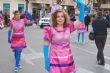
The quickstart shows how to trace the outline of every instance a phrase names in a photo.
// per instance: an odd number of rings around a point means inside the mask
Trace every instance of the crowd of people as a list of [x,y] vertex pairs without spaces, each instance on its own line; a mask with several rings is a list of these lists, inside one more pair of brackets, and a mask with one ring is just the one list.
[[[22,19],[26,18],[27,20],[27,24],[32,25],[34,23],[37,25],[39,21],[39,15],[35,13],[32,14],[27,11],[22,12],[24,13],[20,13],[20,19]],[[9,24],[10,20],[14,17],[10,18],[10,15],[6,12],[0,11],[0,28],[2,29],[4,27],[9,26]]]

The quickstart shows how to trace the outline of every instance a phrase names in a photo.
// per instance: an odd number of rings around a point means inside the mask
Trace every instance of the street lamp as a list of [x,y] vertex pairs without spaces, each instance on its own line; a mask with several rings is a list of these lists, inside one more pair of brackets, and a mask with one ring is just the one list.
[[65,11],[67,8],[67,6],[64,6]]

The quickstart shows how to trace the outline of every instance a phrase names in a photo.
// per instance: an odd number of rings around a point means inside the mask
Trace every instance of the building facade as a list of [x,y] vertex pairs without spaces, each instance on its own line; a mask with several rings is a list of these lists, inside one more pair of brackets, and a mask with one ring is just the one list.
[[105,13],[105,12],[110,13],[110,0],[94,0],[94,9],[96,9],[98,11],[99,10]]
[[14,9],[15,10],[20,10],[18,11],[23,12],[25,8],[25,1],[23,0],[0,0],[0,11],[3,11],[3,13],[6,13],[10,15],[11,18],[13,14]]
[[[13,11],[15,10],[19,10],[21,13],[25,11],[26,7],[26,3],[25,0],[0,0],[0,11],[3,11],[5,13],[6,11],[8,15],[9,13],[10,17],[13,17]],[[43,10],[44,10],[45,13],[49,12],[52,4],[55,3],[57,3],[58,0],[29,0],[28,9],[29,12],[33,14],[33,13],[37,13],[37,14],[41,15]],[[61,4],[69,13],[69,14],[74,13],[75,3],[74,4],[73,0],[59,0],[62,1]]]

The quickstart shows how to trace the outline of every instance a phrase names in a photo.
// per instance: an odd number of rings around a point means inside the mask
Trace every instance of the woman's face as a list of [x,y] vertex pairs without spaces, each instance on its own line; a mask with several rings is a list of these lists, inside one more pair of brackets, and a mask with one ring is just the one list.
[[14,19],[18,19],[16,20],[20,19],[20,13],[16,13],[14,17],[16,18]]
[[57,14],[57,18],[56,18],[58,26],[59,25],[63,25],[64,24],[64,20],[65,20],[63,12],[58,12]]

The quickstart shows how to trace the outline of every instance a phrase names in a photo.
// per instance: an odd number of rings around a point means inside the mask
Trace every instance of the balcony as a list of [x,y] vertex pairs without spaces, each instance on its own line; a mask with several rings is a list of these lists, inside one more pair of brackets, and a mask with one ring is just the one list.
[[31,3],[41,3],[50,4],[51,2],[51,0],[31,0]]
[[110,4],[101,4],[100,8],[106,9],[110,9]]
[[[58,1],[56,0],[31,0],[31,3],[42,3],[49,4],[56,3]],[[77,3],[73,2],[73,0],[64,0],[61,5],[65,5],[72,6],[76,6],[76,4]]]

